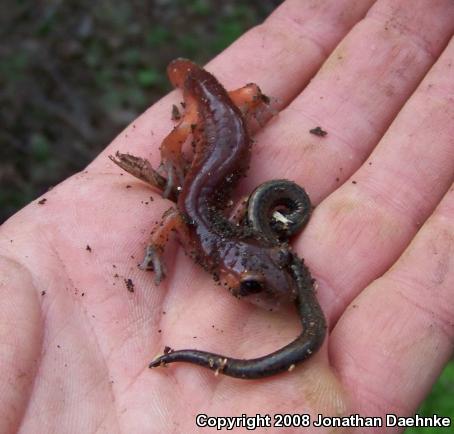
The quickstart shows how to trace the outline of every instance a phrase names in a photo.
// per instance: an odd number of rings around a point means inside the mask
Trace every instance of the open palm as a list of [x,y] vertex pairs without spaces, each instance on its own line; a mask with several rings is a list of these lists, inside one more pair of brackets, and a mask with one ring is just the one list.
[[[168,277],[156,288],[152,274],[137,269],[151,229],[171,203],[139,181],[115,167],[107,157],[117,150],[149,158],[157,166],[160,142],[171,128],[170,107],[181,97],[176,92],[162,99],[132,124],[86,169],[58,186],[8,220],[0,229],[0,391],[0,432],[126,432],[131,433],[196,432],[195,415],[230,416],[283,413],[382,416],[386,413],[413,414],[453,350],[454,284],[454,54],[454,4],[448,0],[405,2],[387,0],[303,2],[288,0],[262,25],[251,30],[207,66],[229,90],[256,81],[265,93],[278,98],[283,110],[257,135],[250,172],[240,189],[245,193],[266,179],[289,178],[304,186],[317,207],[304,233],[295,242],[295,250],[305,259],[318,283],[318,297],[330,323],[330,335],[319,353],[292,372],[261,380],[248,381],[225,377],[195,366],[179,364],[150,371],[147,363],[167,345],[176,349],[195,348],[243,358],[265,355],[293,339],[300,330],[295,312],[268,312],[238,300],[220,288],[173,243],[166,254]],[[318,125],[329,133],[323,138],[308,132]]]

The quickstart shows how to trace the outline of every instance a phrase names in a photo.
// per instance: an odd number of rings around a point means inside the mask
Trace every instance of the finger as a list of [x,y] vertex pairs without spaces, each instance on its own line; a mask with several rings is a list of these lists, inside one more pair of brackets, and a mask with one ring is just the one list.
[[379,415],[384,413],[413,414],[422,399],[427,393],[452,353],[454,340],[454,293],[454,185],[449,191],[439,206],[394,266],[382,277],[372,284],[356,298],[341,318],[333,331],[330,342],[331,359],[345,387],[355,391],[353,398],[355,411],[365,414]]
[[[253,156],[251,174],[247,180],[249,190],[259,183],[272,178],[288,178],[296,181],[305,187],[314,203],[319,203],[321,199],[341,185],[364,161],[378,142],[398,112],[445,47],[454,30],[454,3],[449,0],[443,0],[429,3],[425,0],[412,1],[379,0],[369,11],[364,19],[356,25],[338,46],[305,90],[257,136],[257,144]],[[324,137],[315,136],[308,131],[320,125],[328,134]]]
[[[249,82],[257,82],[265,92],[281,100],[284,105],[300,91],[339,41],[359,19],[363,16],[374,0],[366,0],[359,2],[352,0],[327,0],[316,2],[302,2],[298,0],[287,0],[263,24],[255,27],[240,38],[212,62],[208,67],[228,89],[240,87]],[[145,156],[157,149],[159,144],[172,127],[170,116],[172,104],[177,102],[180,97],[175,92],[159,101],[134,122],[95,160],[93,168],[112,171],[112,164],[106,160],[106,155],[118,150],[132,152]],[[159,155],[155,151],[151,158],[154,165],[159,162]]]
[[454,62],[454,41],[453,39],[439,60],[401,112],[369,159],[346,184],[322,203],[313,215],[312,223],[302,236],[303,251],[310,252],[308,259],[314,273],[320,284],[320,295],[328,301],[329,312],[333,321],[359,291],[385,271],[398,258],[420,226],[433,210],[454,179],[454,106],[453,101],[454,83],[451,79]]
[[264,23],[253,28],[209,63],[208,67],[229,90],[244,86],[245,82],[256,82],[266,94],[276,98],[282,107],[300,92],[339,42],[364,15],[375,0],[357,2],[350,0],[333,1],[327,0],[312,2],[297,0],[290,0],[283,3]]

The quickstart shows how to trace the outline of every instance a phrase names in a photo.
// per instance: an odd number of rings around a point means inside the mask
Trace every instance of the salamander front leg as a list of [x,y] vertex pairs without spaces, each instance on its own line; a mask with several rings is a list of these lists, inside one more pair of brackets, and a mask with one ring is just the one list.
[[145,256],[139,267],[144,270],[155,271],[155,283],[158,285],[166,275],[165,265],[162,258],[166,245],[172,232],[176,232],[181,242],[186,243],[188,239],[187,227],[180,213],[175,208],[171,208],[164,213],[162,221],[152,233],[151,239],[146,248]]

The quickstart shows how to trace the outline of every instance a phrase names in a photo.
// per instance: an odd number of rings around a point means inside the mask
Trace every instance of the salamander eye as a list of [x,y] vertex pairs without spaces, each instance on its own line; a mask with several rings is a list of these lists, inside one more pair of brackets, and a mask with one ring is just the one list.
[[258,279],[258,278],[254,276],[250,276],[245,278],[241,281],[240,286],[239,295],[241,296],[245,296],[261,292],[264,288],[264,286],[263,282]]

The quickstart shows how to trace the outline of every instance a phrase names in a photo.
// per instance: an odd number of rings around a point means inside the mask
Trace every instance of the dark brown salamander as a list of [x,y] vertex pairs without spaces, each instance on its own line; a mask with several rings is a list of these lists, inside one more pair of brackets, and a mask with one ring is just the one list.
[[[218,281],[229,288],[233,295],[246,298],[258,303],[293,299],[297,305],[303,328],[302,334],[290,344],[271,354],[252,360],[235,359],[196,350],[170,351],[150,363],[151,368],[177,361],[195,363],[223,374],[241,378],[259,378],[289,370],[316,351],[323,342],[326,329],[325,320],[314,293],[313,281],[308,270],[287,244],[287,240],[307,222],[311,211],[310,201],[304,190],[292,182],[284,180],[268,182],[259,187],[250,198],[246,217],[239,222],[233,222],[225,216],[226,206],[233,188],[248,169],[251,152],[251,143],[245,119],[266,109],[268,100],[253,83],[229,94],[211,74],[188,60],[178,59],[169,64],[168,71],[171,82],[184,90],[185,113],[176,127],[164,140],[161,149],[162,162],[158,174],[146,160],[126,154],[117,154],[112,160],[129,172],[163,190],[163,197],[177,198],[177,208],[169,210],[165,215],[162,223],[153,234],[142,267],[155,271],[157,283],[166,275],[161,258],[170,231],[175,230],[186,251]],[[189,165],[182,153],[182,146],[191,133],[195,152]]]

